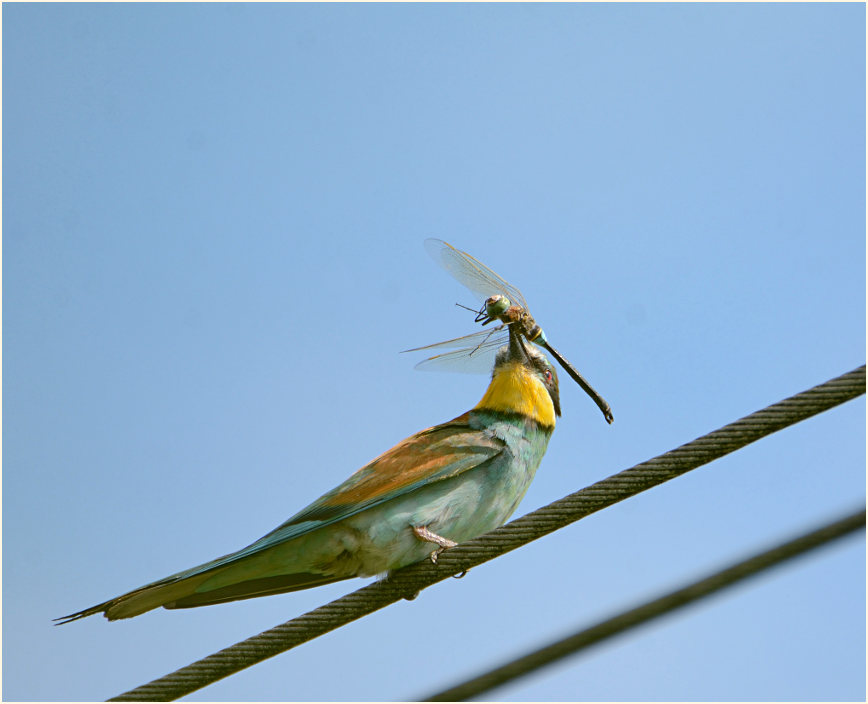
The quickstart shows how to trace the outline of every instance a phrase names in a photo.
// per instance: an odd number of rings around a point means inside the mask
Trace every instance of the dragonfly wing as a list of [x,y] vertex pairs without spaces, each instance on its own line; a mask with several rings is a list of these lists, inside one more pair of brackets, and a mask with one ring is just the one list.
[[439,239],[430,238],[425,240],[425,246],[430,256],[459,282],[473,292],[485,298],[495,294],[501,294],[509,298],[511,303],[520,305],[528,311],[527,303],[520,291],[475,258],[468,254]]
[[456,338],[448,340],[402,351],[403,352],[410,352],[442,348],[475,347],[487,342],[495,337],[502,340],[503,336],[499,334],[505,326],[499,326]]
[[506,343],[507,337],[503,332],[482,343],[434,356],[417,364],[415,369],[425,371],[436,371],[491,374],[497,350]]

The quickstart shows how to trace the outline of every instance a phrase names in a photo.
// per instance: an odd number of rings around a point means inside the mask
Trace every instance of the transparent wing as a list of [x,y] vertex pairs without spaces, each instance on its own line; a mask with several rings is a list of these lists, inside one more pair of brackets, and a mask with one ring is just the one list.
[[472,256],[439,239],[429,238],[424,243],[429,255],[458,281],[463,285],[484,299],[495,294],[505,295],[512,304],[517,304],[528,310],[528,306],[521,292]]
[[477,345],[460,349],[434,356],[417,364],[415,368],[421,371],[437,371],[471,373],[491,373],[497,350],[506,344],[509,336],[505,332],[493,336],[487,341]]
[[436,343],[402,351],[402,353],[441,348],[449,348],[464,347],[473,348],[481,345],[496,336],[498,340],[503,339],[504,335],[497,335],[507,326],[501,325],[467,335]]

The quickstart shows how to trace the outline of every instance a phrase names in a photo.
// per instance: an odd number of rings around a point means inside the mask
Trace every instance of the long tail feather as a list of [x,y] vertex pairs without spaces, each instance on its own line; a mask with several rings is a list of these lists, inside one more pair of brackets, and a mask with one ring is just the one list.
[[327,584],[350,578],[308,573],[300,573],[252,579],[207,591],[197,592],[197,588],[214,574],[207,572],[189,578],[148,585],[84,610],[55,619],[55,625],[61,625],[93,615],[103,613],[108,620],[115,620],[133,617],[162,606],[167,609],[190,608],[294,591]]
[[169,609],[189,608],[229,602],[233,601],[296,591],[344,580],[351,577],[336,577],[307,573],[256,579],[205,592],[195,593],[168,603],[163,604],[164,608]]
[[55,625],[61,625],[93,615],[103,613],[108,620],[115,620],[136,616],[193,593],[198,586],[211,575],[206,573],[189,578],[158,583],[145,586],[84,610],[55,619]]

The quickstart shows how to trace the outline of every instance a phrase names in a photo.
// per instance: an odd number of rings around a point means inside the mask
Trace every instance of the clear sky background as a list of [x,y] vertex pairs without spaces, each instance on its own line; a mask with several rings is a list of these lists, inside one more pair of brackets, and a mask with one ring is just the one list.
[[[305,592],[186,611],[157,611],[116,624],[97,617],[55,629],[50,620],[243,546],[264,534],[398,440],[474,406],[487,386],[483,376],[415,372],[405,349],[474,331],[472,318],[453,303],[480,304],[425,255],[424,237],[440,237],[471,253],[521,288],[552,340],[613,406],[615,425],[562,373],[563,417],[519,515],[865,362],[865,6],[858,4],[740,5],[322,5],[8,4],[3,7],[3,699],[91,700],[114,696],[364,585],[360,579]],[[393,700],[419,697],[862,505],[865,494],[865,406],[864,397],[573,525],[549,537],[192,695],[197,700]],[[865,542],[854,537],[489,695],[505,700],[836,700],[865,698]]]

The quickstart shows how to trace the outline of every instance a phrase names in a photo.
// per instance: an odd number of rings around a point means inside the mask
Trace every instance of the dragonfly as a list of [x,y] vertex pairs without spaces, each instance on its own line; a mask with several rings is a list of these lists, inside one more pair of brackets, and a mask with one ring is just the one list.
[[412,349],[406,352],[448,348],[460,348],[453,351],[436,355],[415,365],[419,369],[439,369],[457,371],[485,371],[491,368],[489,354],[507,342],[510,327],[525,339],[545,349],[594,401],[610,425],[614,419],[610,406],[604,399],[560,352],[552,346],[545,333],[530,314],[528,304],[519,289],[509,283],[473,256],[456,248],[442,240],[431,238],[424,241],[426,249],[433,259],[458,281],[472,292],[484,298],[484,302],[479,309],[467,308],[476,313],[475,321],[485,326],[498,321],[498,326],[460,337]]

